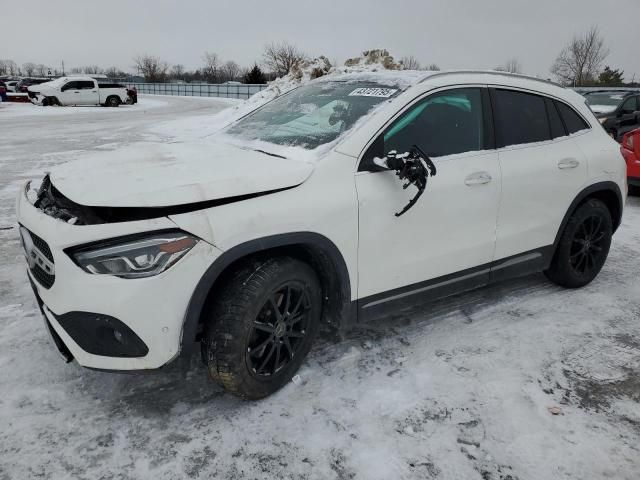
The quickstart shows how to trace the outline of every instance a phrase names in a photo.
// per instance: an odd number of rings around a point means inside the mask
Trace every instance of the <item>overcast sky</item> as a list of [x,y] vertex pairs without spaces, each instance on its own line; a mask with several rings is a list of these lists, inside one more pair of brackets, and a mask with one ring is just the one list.
[[3,36],[0,58],[12,59],[21,64],[28,61],[58,67],[63,59],[67,68],[89,64],[118,67],[131,72],[135,54],[151,53],[172,64],[181,63],[189,69],[200,67],[203,51],[215,51],[224,60],[232,59],[245,66],[259,60],[265,42],[287,40],[313,56],[322,54],[341,62],[369,48],[387,48],[396,58],[413,54],[424,64],[435,62],[442,68],[494,68],[512,57],[518,58],[525,73],[549,76],[549,68],[560,49],[577,33],[597,24],[610,50],[606,64],[625,70],[625,79],[640,78],[640,0],[314,0],[261,0],[146,0],[109,0],[100,2],[88,0],[30,0],[17,8],[2,8],[0,23]]

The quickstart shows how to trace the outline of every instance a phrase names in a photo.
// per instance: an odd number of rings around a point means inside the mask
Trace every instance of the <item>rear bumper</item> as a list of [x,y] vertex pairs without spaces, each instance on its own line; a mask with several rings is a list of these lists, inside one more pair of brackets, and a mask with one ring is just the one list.
[[193,249],[168,270],[156,276],[136,279],[124,279],[107,275],[92,275],[79,268],[63,250],[69,247],[129,234],[177,227],[168,218],[100,225],[74,226],[48,216],[32,205],[21,190],[17,205],[18,222],[47,243],[55,268],[55,278],[48,288],[28,269],[28,274],[44,315],[53,332],[54,341],[65,357],[73,357],[81,366],[105,370],[145,370],[159,368],[175,359],[181,350],[185,314],[192,294],[198,282],[208,267],[221,252],[207,242],[199,241]]

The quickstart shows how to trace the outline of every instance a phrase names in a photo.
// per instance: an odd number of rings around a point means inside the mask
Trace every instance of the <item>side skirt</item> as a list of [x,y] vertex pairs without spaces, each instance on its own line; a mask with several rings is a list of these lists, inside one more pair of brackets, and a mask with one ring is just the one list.
[[502,259],[458,272],[365,297],[356,301],[358,322],[365,322],[377,319],[392,313],[416,306],[426,304],[441,298],[482,287],[487,285],[505,280],[543,271],[549,267],[553,254],[553,246],[545,247]]

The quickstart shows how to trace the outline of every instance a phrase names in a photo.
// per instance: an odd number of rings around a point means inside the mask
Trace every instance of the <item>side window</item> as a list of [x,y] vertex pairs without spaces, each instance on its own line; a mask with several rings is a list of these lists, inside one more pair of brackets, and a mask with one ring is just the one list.
[[575,133],[582,130],[588,129],[589,125],[570,107],[562,102],[556,101],[556,105],[563,121],[569,134]]
[[497,130],[496,134],[499,147],[537,142],[551,139],[550,127],[545,106],[545,101],[543,97],[533,94],[508,90],[495,90],[493,95]]
[[77,85],[78,82],[74,81],[72,81],[67,83],[61,88],[61,92],[62,91],[74,90],[78,88]]
[[418,102],[393,123],[383,134],[384,154],[395,149],[399,154],[408,151],[417,144],[429,157],[436,157],[473,151],[482,150],[484,130],[483,126],[482,97],[480,88],[466,88],[449,90],[434,94]]
[[560,116],[555,105],[553,101],[546,97],[545,100],[551,133],[553,139],[566,136],[567,134]]
[[631,97],[626,100],[623,104],[622,108],[621,109],[623,113],[628,114],[633,113],[637,110],[636,105],[636,99],[635,97]]
[[81,89],[93,89],[94,87],[94,83],[90,81],[78,81],[77,83],[79,84],[78,88]]

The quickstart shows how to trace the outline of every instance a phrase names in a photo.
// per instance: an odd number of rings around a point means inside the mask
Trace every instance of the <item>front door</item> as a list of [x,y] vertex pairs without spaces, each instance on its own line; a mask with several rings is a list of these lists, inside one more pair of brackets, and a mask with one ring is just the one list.
[[[497,152],[493,149],[491,127],[483,112],[489,98],[485,88],[476,87],[443,90],[418,100],[387,127],[363,158],[355,179],[359,204],[358,291],[360,314],[365,319],[378,316],[403,303],[430,299],[450,291],[478,286],[487,283],[490,263],[494,254],[496,222],[501,183]],[[413,207],[400,217],[395,216],[416,192],[413,185],[405,190],[393,171],[375,169],[371,159],[393,150],[399,153],[408,151],[416,144],[432,159],[437,168],[437,174],[429,179],[425,192]]]
[[81,103],[80,92],[78,85],[79,81],[70,81],[61,87],[60,96],[59,101],[64,105],[76,105]]

